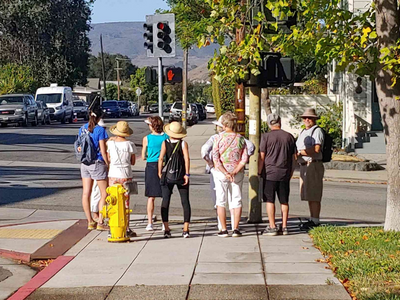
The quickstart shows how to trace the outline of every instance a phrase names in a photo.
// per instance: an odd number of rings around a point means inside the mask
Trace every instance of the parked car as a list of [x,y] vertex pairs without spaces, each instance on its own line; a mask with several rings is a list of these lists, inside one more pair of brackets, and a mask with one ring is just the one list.
[[199,114],[198,109],[196,105],[197,104],[190,104],[191,108],[191,110],[193,113],[193,117],[192,117],[194,125],[195,124],[197,124],[199,120]]
[[215,108],[213,104],[207,104],[206,107],[207,114],[208,113],[214,114],[215,112]]
[[164,112],[169,112],[171,108],[172,104],[168,103],[164,105]]
[[43,125],[47,124],[51,124],[50,113],[50,111],[45,102],[39,101],[40,102],[36,102],[37,106],[37,108],[38,122],[39,122]]
[[[181,122],[182,120],[182,102],[174,102],[171,107],[169,118],[169,122],[176,121]],[[194,110],[194,108],[191,104],[187,104],[187,122],[190,126],[191,125],[195,124],[197,121],[197,114]]]
[[74,100],[73,103],[73,113],[77,115],[77,118],[84,118],[84,120],[88,120],[89,118],[88,106],[85,101],[79,100]]
[[120,108],[118,104],[118,101],[114,100],[107,100],[109,101],[104,101],[102,104],[102,108],[105,115],[105,117],[111,117],[120,118],[121,116],[121,112]]
[[152,104],[151,106],[150,104],[149,111],[151,113],[158,113],[158,104]]
[[124,100],[120,100],[119,102],[118,100],[118,104],[120,108],[122,116],[132,116],[131,111],[129,107],[129,102]]
[[199,103],[195,103],[195,104],[197,107],[198,112],[199,116],[199,120],[202,121],[206,119],[207,119],[207,112],[203,105]]
[[69,87],[58,86],[57,84],[51,84],[50,87],[44,87],[40,88],[36,91],[36,95],[35,100],[44,102],[48,107],[50,111],[50,115],[51,119],[59,121],[63,124],[67,122],[72,123],[73,121],[73,103],[72,89]]
[[28,126],[28,122],[35,126],[38,124],[38,109],[35,101],[32,95],[26,94],[9,94],[0,96],[0,122],[2,127],[6,126],[10,123],[18,123],[24,126]]

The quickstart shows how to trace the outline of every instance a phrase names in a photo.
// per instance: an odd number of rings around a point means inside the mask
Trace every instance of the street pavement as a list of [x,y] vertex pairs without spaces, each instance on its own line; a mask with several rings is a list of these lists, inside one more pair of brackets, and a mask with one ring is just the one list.
[[[72,145],[79,128],[84,123],[23,128],[11,127],[0,129],[0,256],[28,260],[46,252],[59,253],[54,262],[15,294],[35,291],[27,299],[259,299],[350,299],[344,289],[324,263],[318,262],[324,258],[313,246],[309,235],[298,232],[298,217],[308,217],[307,204],[299,200],[297,172],[291,184],[290,223],[291,236],[266,237],[260,234],[266,224],[252,225],[245,223],[248,209],[248,202],[243,200],[244,208],[242,227],[245,232],[244,237],[223,239],[217,237],[215,215],[210,198],[209,175],[204,174],[204,164],[200,156],[200,147],[215,131],[210,119],[189,128],[187,140],[191,157],[191,201],[193,220],[190,239],[181,238],[182,208],[176,192],[173,196],[170,212],[174,238],[167,240],[163,239],[159,222],[155,232],[145,232],[146,200],[144,196],[144,162],[139,159],[133,168],[135,180],[139,183],[139,194],[132,197],[131,201],[133,229],[140,235],[127,244],[111,244],[106,241],[107,233],[80,231],[82,236],[76,237],[76,226],[85,226],[81,205],[81,187],[79,165],[75,159]],[[384,219],[386,199],[386,172],[326,171],[322,215],[324,222],[347,226],[374,226],[382,223]],[[0,260],[0,288],[14,277],[21,279],[18,286],[22,286],[33,275],[26,265],[12,271],[3,266],[4,262]],[[128,120],[135,133],[129,138],[141,149],[141,142],[148,129],[141,117]],[[155,214],[159,216],[160,199],[156,199]],[[248,184],[245,180],[243,198],[247,200]],[[118,120],[105,120],[109,126]],[[20,272],[29,275],[19,277]]]

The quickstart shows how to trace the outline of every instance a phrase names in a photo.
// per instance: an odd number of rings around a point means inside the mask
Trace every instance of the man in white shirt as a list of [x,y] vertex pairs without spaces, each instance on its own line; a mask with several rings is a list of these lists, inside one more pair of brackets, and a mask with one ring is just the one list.
[[321,203],[323,191],[323,186],[324,168],[322,160],[322,150],[324,142],[324,132],[316,123],[318,117],[314,109],[308,108],[301,117],[305,126],[305,130],[302,130],[297,140],[296,145],[298,152],[298,162],[300,166],[300,196],[302,201],[309,201],[310,219],[308,222],[301,224],[300,229],[307,230],[319,225],[319,221],[321,208]]

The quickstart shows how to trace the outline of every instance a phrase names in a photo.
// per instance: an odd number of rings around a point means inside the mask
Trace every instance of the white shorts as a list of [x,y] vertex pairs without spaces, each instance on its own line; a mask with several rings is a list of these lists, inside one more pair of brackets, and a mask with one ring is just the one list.
[[221,172],[216,170],[214,173],[214,177],[216,190],[216,205],[222,207],[226,207],[227,201],[229,205],[229,209],[232,209],[242,207],[242,186],[244,177],[244,173],[243,171],[235,175],[233,183],[226,179],[225,175]]

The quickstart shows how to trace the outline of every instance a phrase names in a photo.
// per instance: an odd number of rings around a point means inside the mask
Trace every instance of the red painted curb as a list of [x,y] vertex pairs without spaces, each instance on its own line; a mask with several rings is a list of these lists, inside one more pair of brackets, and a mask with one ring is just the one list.
[[31,258],[31,254],[22,252],[13,251],[2,249],[0,249],[0,256],[4,258],[8,258],[16,260],[20,260],[26,262],[30,262]]
[[25,299],[36,290],[44,284],[56,274],[70,262],[74,257],[72,256],[61,256],[54,260],[51,264],[36,275],[33,278],[10,297],[9,296],[8,300],[23,300]]

